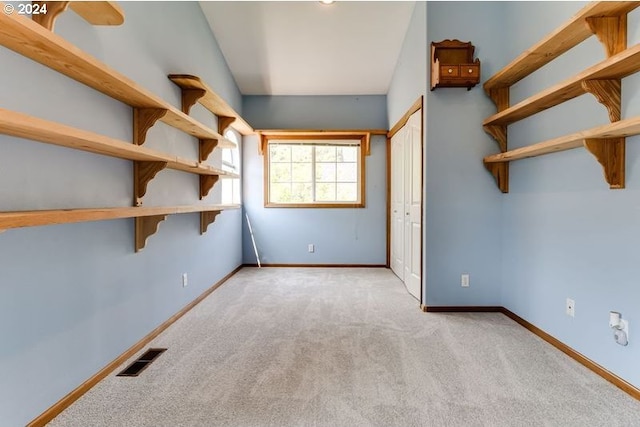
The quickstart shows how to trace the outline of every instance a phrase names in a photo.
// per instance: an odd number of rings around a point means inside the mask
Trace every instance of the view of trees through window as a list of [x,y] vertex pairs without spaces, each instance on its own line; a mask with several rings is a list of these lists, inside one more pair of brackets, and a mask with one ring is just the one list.
[[316,143],[312,144],[284,143],[269,143],[269,201],[276,204],[327,203],[359,203],[360,145],[355,145],[352,141],[348,144]]

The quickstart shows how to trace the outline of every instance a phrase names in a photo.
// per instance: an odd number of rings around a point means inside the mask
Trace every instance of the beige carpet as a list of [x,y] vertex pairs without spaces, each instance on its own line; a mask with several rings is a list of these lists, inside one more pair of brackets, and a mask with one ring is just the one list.
[[500,314],[443,314],[421,313],[417,301],[408,295],[402,283],[387,269],[245,268],[149,345],[169,349],[137,378],[109,376],[54,420],[50,426],[346,426],[640,426],[640,403]]

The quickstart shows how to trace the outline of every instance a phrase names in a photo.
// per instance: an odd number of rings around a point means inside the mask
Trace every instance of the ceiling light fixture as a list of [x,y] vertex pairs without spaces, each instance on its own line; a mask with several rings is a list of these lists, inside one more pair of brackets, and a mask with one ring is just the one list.
[[320,0],[320,3],[324,5],[330,5],[334,3],[336,1],[334,0]]

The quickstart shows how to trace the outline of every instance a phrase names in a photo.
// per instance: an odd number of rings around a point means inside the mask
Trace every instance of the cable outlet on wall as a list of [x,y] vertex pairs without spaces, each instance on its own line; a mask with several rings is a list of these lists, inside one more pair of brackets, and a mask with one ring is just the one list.
[[309,244],[308,247],[308,252],[310,253],[314,253],[315,249],[315,248],[314,244]]
[[462,274],[461,277],[461,286],[464,287],[469,287],[470,285],[470,275],[468,274]]
[[183,287],[187,287],[188,283],[188,277],[187,273],[183,273],[182,276],[182,285]]
[[569,298],[567,298],[566,301],[566,313],[568,316],[575,317],[575,301]]

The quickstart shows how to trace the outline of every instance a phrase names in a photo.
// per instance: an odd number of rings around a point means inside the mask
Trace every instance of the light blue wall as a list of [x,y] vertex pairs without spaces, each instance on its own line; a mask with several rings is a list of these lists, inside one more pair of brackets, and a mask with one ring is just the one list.
[[[258,137],[247,137],[244,142],[243,161],[244,172],[243,181],[244,210],[248,213],[253,227],[261,262],[273,264],[369,264],[382,265],[386,263],[386,152],[384,136],[374,136],[371,143],[371,155],[366,157],[366,207],[361,209],[304,209],[264,208],[263,167],[263,157],[258,154]],[[256,128],[271,129],[386,129],[386,96],[277,96],[271,97],[245,96],[243,104],[245,118]],[[244,263],[255,264],[256,260],[248,231],[245,225],[243,243]],[[315,253],[308,253],[308,244],[315,244]]]
[[[241,211],[222,212],[205,236],[200,236],[198,214],[169,216],[141,253],[133,253],[133,219],[15,229],[0,234],[0,425],[7,426],[24,425],[98,371],[241,263]],[[153,3],[121,2],[127,21],[122,27],[91,27],[72,12],[62,15],[55,26],[57,33],[179,108],[180,92],[167,78],[168,73],[192,73],[200,76],[240,111],[242,99],[197,3]],[[130,206],[132,199],[132,165],[124,161],[0,135],[0,211],[61,208]],[[132,133],[130,108],[32,61],[0,47],[3,80],[0,84],[1,107],[130,141]],[[198,176],[172,171],[162,171],[150,185],[144,201],[146,206],[198,203]],[[196,158],[196,139],[158,123],[151,131],[145,146],[165,150],[183,157]],[[209,126],[216,126],[212,115],[198,106],[193,114]],[[218,188],[204,203],[217,203],[221,194]],[[189,286],[183,289],[180,275],[189,273]],[[219,153],[211,163],[219,164]]]
[[[640,138],[626,138],[626,190],[610,190],[603,178],[601,166],[583,148],[511,163],[510,193],[504,196],[503,229],[503,273],[502,302],[504,306],[636,386],[640,388],[640,371],[636,368],[640,354],[640,287],[637,282],[640,271],[637,243],[640,235]],[[584,95],[509,127],[509,145],[515,148],[609,122],[606,110],[591,95]],[[585,3],[567,2],[524,2],[507,4],[510,55],[504,64],[578,11]],[[605,58],[604,51],[596,37],[592,37],[516,85],[512,91],[512,102],[516,102],[579,72]],[[627,118],[640,114],[640,75],[623,78],[622,117]],[[620,311],[630,323],[630,343],[627,348],[616,345],[607,324],[609,310]],[[636,10],[629,15],[628,46],[640,42],[640,13]],[[576,314],[574,319],[565,314],[566,297],[576,301]]]
[[[497,151],[497,144],[483,131],[482,120],[494,112],[494,106],[479,85],[469,91],[464,88],[438,88],[427,93],[426,136],[426,239],[425,243],[426,261],[426,305],[498,305],[500,301],[501,266],[502,198],[491,176],[484,168],[481,158]],[[473,42],[476,55],[481,61],[481,82],[494,73],[503,62],[503,45],[507,39],[502,27],[505,2],[428,2],[427,7],[427,38],[426,49],[430,49],[430,43],[450,39]],[[470,273],[470,287],[462,288],[460,284],[461,273]]]
[[387,96],[387,110],[389,126],[393,127],[409,109],[417,99],[426,94],[427,86],[427,49],[425,49],[426,31],[426,2],[416,2],[394,73]]

